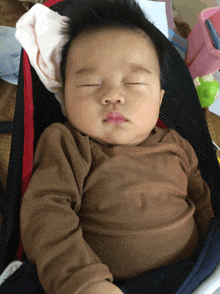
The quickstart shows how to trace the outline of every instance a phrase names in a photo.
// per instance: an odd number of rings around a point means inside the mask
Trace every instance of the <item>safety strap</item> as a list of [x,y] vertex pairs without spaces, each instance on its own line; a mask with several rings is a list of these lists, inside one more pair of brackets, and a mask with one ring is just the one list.
[[[0,134],[7,133],[12,133],[13,127],[13,121],[1,121],[0,124]],[[0,211],[2,211],[3,207],[3,201],[5,198],[5,192],[2,184],[0,181]]]
[[13,121],[1,121],[0,124],[0,134],[3,133],[12,133],[13,127]]

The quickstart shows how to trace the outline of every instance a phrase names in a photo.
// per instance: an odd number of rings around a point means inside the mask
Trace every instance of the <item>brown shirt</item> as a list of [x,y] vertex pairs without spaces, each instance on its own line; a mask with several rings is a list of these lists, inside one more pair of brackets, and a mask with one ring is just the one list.
[[127,145],[102,145],[83,134],[67,122],[53,124],[44,131],[39,140],[35,151],[33,175],[23,199],[21,207],[21,237],[25,252],[30,262],[36,264],[39,279],[46,293],[74,294],[79,292],[83,287],[94,281],[101,281],[107,279],[112,283],[114,278],[132,278],[147,270],[170,264],[190,255],[196,248],[199,234],[207,232],[210,218],[214,216],[210,199],[210,189],[202,178],[198,167],[198,159],[190,143],[184,139],[173,129],[162,129],[155,126],[149,137],[143,142],[137,146]]

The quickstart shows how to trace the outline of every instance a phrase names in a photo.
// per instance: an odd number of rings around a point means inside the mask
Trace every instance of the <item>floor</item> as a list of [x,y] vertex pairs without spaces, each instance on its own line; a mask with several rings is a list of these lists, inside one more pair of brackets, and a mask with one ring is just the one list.
[[220,6],[220,0],[176,0],[172,0],[172,2],[174,5],[178,10],[181,15],[183,20],[187,22],[190,26],[192,28],[194,27],[198,20],[197,16],[200,13],[206,8]]
[[[220,6],[220,0],[192,0],[194,1],[188,0],[170,0],[172,3],[177,9],[180,15],[179,17],[190,25],[191,28],[193,28],[197,22],[198,20],[198,14],[199,14],[205,9],[212,7]],[[167,0],[163,0],[165,1]]]

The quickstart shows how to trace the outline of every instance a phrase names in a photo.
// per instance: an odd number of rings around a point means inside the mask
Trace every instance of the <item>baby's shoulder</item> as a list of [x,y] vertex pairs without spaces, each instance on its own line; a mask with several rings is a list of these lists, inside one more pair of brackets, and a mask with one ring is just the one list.
[[194,154],[194,150],[193,147],[189,141],[182,136],[175,130],[171,128],[169,129],[160,129],[161,135],[160,142],[167,143],[175,144],[179,146],[181,148],[188,154],[189,152],[193,152]]
[[193,166],[193,167],[198,165],[198,159],[195,151],[194,148],[191,143],[177,132],[176,130],[172,129],[163,129],[163,134],[161,138],[161,141],[165,143],[169,143],[178,145],[178,147],[182,149],[186,155],[188,164],[189,166]]
[[177,131],[171,128],[167,129],[160,128],[156,126],[155,129],[156,132],[159,133],[160,133],[161,137],[160,141],[162,142],[173,143],[175,143],[174,142],[178,144],[183,141],[185,140]]
[[60,136],[65,137],[70,139],[68,140],[74,141],[80,136],[80,132],[72,126],[69,122],[70,121],[67,121],[63,123],[57,122],[53,123],[46,128],[42,134],[43,134],[46,136],[51,136],[49,137],[57,136],[57,139],[59,135]]
[[70,132],[74,132],[74,129],[68,121],[67,121],[63,123],[57,122],[55,122],[48,126],[45,130],[45,131],[52,132],[65,132],[69,131]]

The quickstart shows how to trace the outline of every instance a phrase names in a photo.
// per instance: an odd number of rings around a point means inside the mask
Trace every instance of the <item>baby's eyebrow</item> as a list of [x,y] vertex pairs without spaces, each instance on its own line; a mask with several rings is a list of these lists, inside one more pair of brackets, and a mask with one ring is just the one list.
[[[139,64],[137,64],[129,63],[129,69],[133,72],[139,72],[147,74],[153,74],[148,69],[143,66]],[[94,73],[98,72],[97,71],[97,69],[93,67],[84,67],[80,69],[73,73],[77,76],[84,75]]]

